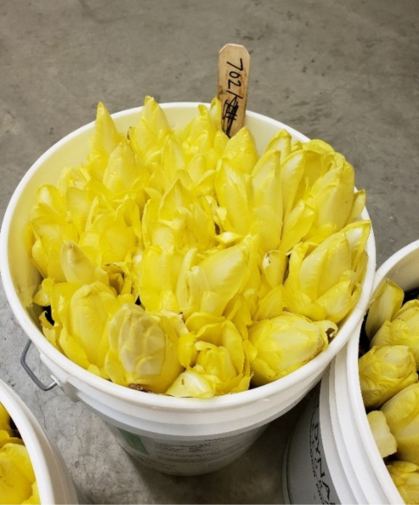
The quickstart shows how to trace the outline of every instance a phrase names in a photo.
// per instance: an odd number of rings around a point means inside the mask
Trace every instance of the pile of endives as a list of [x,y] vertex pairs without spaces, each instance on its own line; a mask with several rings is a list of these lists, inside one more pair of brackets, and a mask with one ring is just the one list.
[[136,124],[121,134],[103,104],[98,104],[95,128],[87,158],[80,166],[57,167],[58,184],[40,186],[27,229],[27,249],[43,280],[32,301],[41,308],[40,320],[45,337],[71,360],[99,377],[144,391],[180,397],[205,398],[242,391],[274,381],[298,369],[324,350],[338,331],[339,323],[350,313],[359,298],[367,264],[366,242],[370,232],[370,222],[359,218],[365,204],[365,192],[355,190],[353,166],[323,140],[296,141],[283,129],[266,141],[266,148],[259,154],[252,133],[245,126],[230,140],[221,129],[221,104],[215,98],[210,106],[198,105],[194,118],[185,126],[170,126],[163,109],[148,96]]
[[0,504],[40,504],[40,501],[36,479],[29,455],[24,443],[4,406],[0,402]]
[[405,502],[411,504],[419,504],[419,384],[418,380],[419,360],[419,299],[414,298],[405,302],[405,292],[396,284],[387,278],[380,287],[371,304],[366,321],[365,331],[370,341],[370,349],[359,358],[359,372],[361,389],[369,423],[381,455],[396,486]]

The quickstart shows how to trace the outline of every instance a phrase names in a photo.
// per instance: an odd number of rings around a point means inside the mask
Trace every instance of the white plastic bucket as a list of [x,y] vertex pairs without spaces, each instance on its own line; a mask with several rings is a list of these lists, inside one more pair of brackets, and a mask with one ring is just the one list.
[[26,446],[36,477],[41,504],[70,504],[79,503],[76,491],[69,473],[60,452],[52,441],[48,439],[35,417],[18,395],[5,383],[0,380],[0,402],[5,407],[17,428]]
[[[359,381],[358,364],[359,337],[361,325],[358,330],[332,362],[320,385],[320,392],[313,395],[309,404],[301,416],[290,441],[284,460],[283,491],[288,503],[396,504],[404,503],[391,478],[380,455],[370,430],[363,403]],[[385,278],[390,278],[406,291],[419,287],[419,240],[406,246],[389,258],[377,271],[374,283],[375,290]]]
[[[327,366],[356,329],[365,312],[372,288],[375,265],[375,244],[372,232],[367,245],[369,258],[362,294],[355,308],[342,325],[338,335],[327,349],[299,370],[273,383],[244,392],[205,400],[195,399],[182,399],[140,392],[111,383],[77,366],[52,346],[42,334],[35,314],[24,306],[30,294],[25,286],[37,287],[39,276],[27,256],[24,245],[24,228],[28,220],[29,210],[34,203],[36,190],[43,183],[56,184],[61,167],[80,164],[86,157],[94,123],[90,123],[67,136],[46,152],[29,170],[17,188],[8,206],[3,223],[0,247],[0,265],[5,291],[16,318],[38,350],[54,381],[75,401],[80,400],[109,424],[126,450],[150,466],[163,472],[184,475],[205,473],[226,465],[242,454],[260,434],[267,423],[287,412],[319,381]],[[268,141],[279,129],[286,128],[296,140],[308,141],[305,136],[277,121],[248,111],[245,122],[253,134],[259,151],[265,148]],[[171,126],[184,124],[196,116],[198,103],[174,103],[162,105]],[[124,132],[137,121],[141,108],[136,108],[112,115],[119,131]],[[369,220],[366,209],[362,217]]]

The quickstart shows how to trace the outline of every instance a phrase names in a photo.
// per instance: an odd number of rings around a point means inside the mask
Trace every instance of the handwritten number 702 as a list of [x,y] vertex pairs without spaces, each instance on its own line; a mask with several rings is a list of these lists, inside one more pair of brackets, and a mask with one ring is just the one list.
[[224,104],[223,117],[223,121],[227,121],[225,132],[230,138],[232,125],[237,117],[237,112],[239,108],[239,103],[238,99],[242,98],[239,94],[231,89],[234,85],[236,88],[240,88],[242,84],[240,79],[242,76],[241,72],[243,71],[244,67],[242,58],[240,58],[240,66],[236,65],[227,60],[227,64],[234,68],[229,72],[228,77],[228,86],[227,93],[231,94],[234,98]]

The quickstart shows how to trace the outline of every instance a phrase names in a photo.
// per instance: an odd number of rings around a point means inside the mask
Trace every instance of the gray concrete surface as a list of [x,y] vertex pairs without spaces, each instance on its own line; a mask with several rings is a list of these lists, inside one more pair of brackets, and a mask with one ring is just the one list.
[[[97,101],[103,101],[112,113],[142,104],[145,95],[152,95],[159,101],[210,101],[215,94],[218,51],[227,41],[246,45],[252,58],[248,108],[282,121],[311,137],[326,139],[356,167],[356,185],[367,190],[367,204],[376,237],[378,264],[404,245],[419,238],[418,200],[419,182],[419,41],[418,29],[419,3],[415,0],[316,0],[157,0],[70,0],[16,1],[0,0],[0,220],[18,182],[36,159],[55,142],[74,129],[93,120]],[[225,469],[206,476],[187,478],[165,476],[142,467],[123,451],[102,423],[80,403],[72,403],[59,389],[44,394],[30,381],[18,362],[26,338],[0,290],[0,377],[15,388],[59,447],[77,486],[92,503],[282,503],[281,478],[282,455],[288,435],[301,406],[274,422],[252,448],[235,463]],[[42,377],[48,377],[34,350],[29,361]]]

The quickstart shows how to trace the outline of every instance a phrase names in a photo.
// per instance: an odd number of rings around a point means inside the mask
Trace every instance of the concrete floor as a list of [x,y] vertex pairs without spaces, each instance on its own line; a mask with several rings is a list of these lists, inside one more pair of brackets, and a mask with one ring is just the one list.
[[[246,45],[252,56],[248,109],[278,119],[310,137],[326,139],[356,167],[356,185],[367,190],[367,205],[375,233],[378,264],[403,246],[419,238],[418,200],[419,186],[419,3],[415,0],[349,0],[342,2],[331,0],[194,0],[112,0],[18,1],[0,0],[0,219],[17,184],[34,161],[55,142],[78,127],[93,120],[97,101],[103,101],[111,113],[141,105],[146,94],[154,96],[159,102],[184,101],[210,101],[216,92],[218,50],[228,41]],[[0,377],[16,389],[60,449],[76,484],[91,503],[282,503],[281,478],[282,455],[286,438],[301,406],[274,422],[245,456],[222,471],[200,477],[184,478],[165,476],[143,467],[126,454],[99,420],[79,403],[73,403],[57,388],[47,393],[38,390],[18,363],[26,338],[0,291]],[[34,351],[31,358],[34,368],[46,378],[47,374]]]

